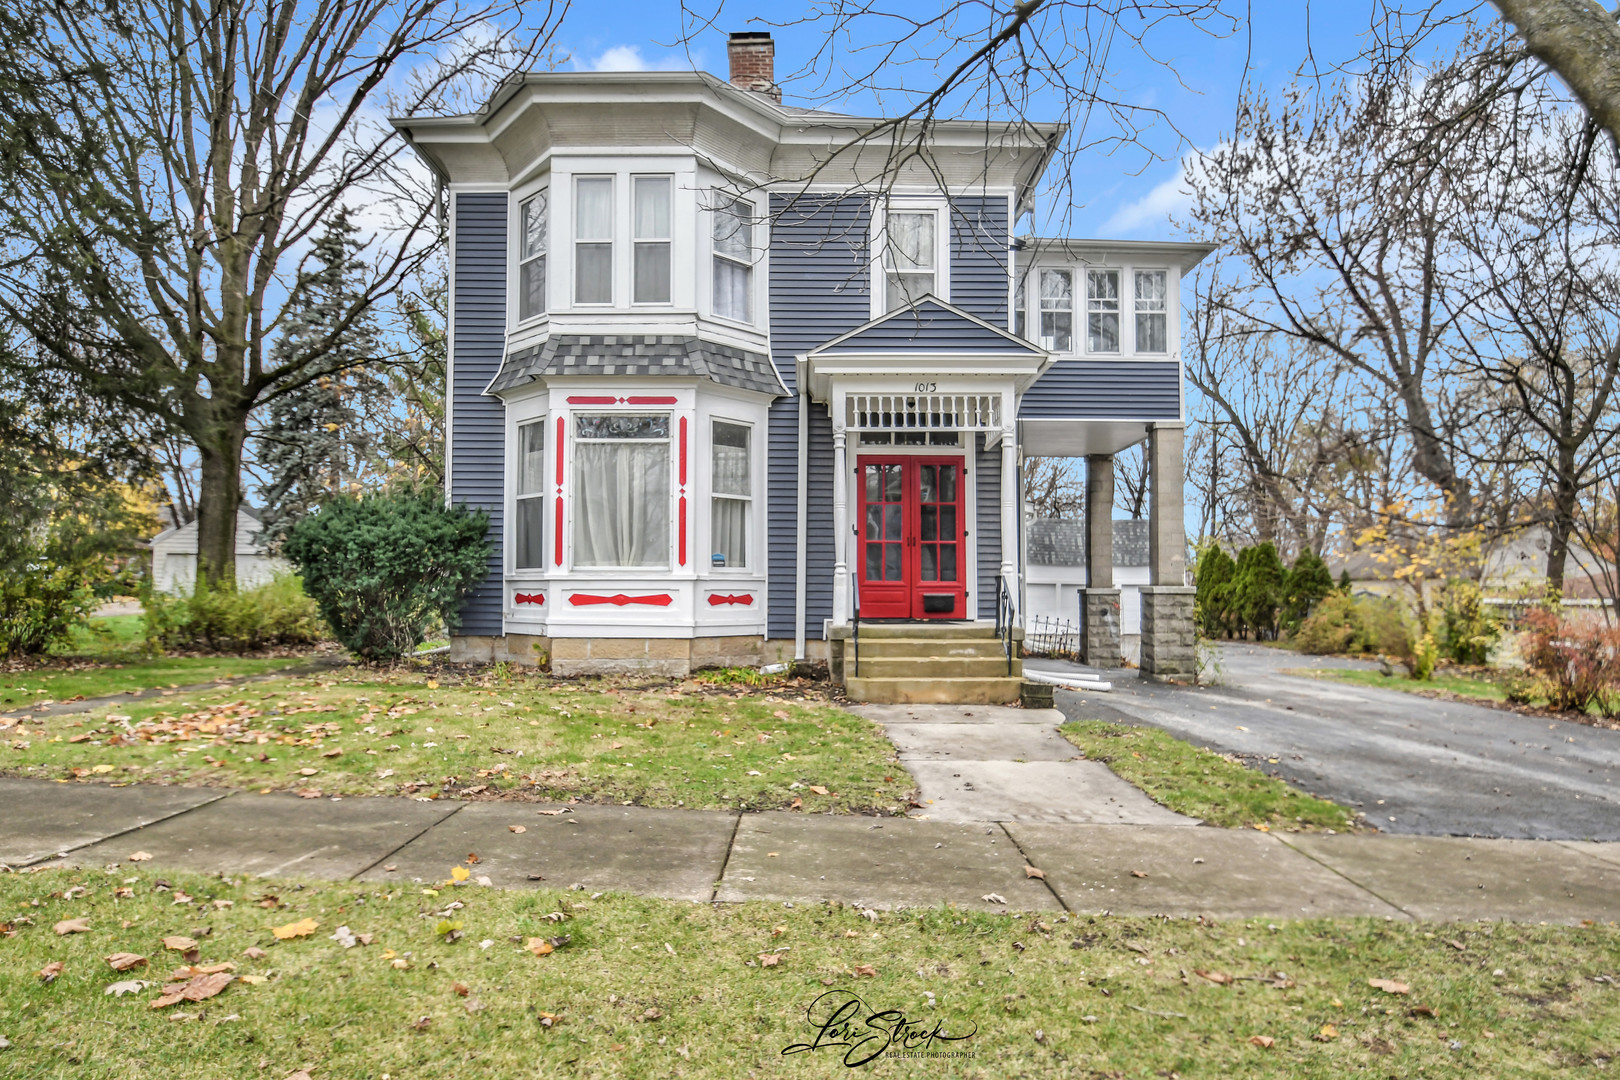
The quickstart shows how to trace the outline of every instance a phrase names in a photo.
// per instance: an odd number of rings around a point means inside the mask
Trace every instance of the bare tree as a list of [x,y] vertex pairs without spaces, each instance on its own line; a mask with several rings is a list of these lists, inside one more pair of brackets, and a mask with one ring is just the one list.
[[1620,139],[1620,28],[1615,14],[1593,0],[1492,0],[1507,22],[1513,26],[1531,54],[1558,74],[1612,142]]
[[1028,512],[1035,518],[1079,518],[1085,503],[1085,459],[1077,457],[1028,457],[1023,462],[1024,503]]

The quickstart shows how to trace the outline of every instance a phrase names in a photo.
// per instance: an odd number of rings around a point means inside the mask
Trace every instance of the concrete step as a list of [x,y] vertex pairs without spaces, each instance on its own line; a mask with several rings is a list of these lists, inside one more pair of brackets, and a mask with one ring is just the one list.
[[[995,656],[870,656],[863,647],[857,663],[846,658],[847,668],[860,678],[896,678],[929,679],[961,677],[966,678],[993,678],[1009,676],[1008,660],[999,650]],[[1022,662],[1015,657],[1012,661],[1010,675],[1021,675]]]
[[[998,638],[903,638],[889,637],[870,639],[863,628],[857,647],[861,659],[884,657],[918,657],[1005,658],[1004,645]],[[853,654],[856,650],[851,640],[843,642],[846,656]]]
[[850,700],[882,704],[1008,704],[1018,701],[1022,682],[1021,677],[953,678],[870,678],[865,676],[846,680],[846,694]]
[[[994,622],[909,622],[877,623],[862,621],[860,628],[860,638],[864,641],[888,638],[927,639],[994,639],[996,635]],[[850,627],[834,627],[833,634],[838,637],[850,637]]]

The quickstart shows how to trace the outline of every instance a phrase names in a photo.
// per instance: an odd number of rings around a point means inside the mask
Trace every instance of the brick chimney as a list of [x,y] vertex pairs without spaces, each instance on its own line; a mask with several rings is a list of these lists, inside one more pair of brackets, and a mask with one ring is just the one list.
[[769,32],[734,32],[729,35],[728,52],[730,69],[729,80],[732,85],[750,91],[765,94],[780,104],[783,97],[774,77],[774,42]]

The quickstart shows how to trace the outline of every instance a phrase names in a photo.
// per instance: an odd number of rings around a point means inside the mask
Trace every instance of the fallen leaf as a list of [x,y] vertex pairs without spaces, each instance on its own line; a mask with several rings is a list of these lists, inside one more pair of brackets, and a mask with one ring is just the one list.
[[1437,1015],[1436,1010],[1431,1006],[1424,1004],[1414,1005],[1408,1012],[1408,1015],[1413,1016],[1419,1015],[1433,1017]]
[[419,1032],[428,1030],[433,1022],[431,1016],[422,1016],[415,1022],[410,1025],[411,1029]]
[[983,894],[981,898],[984,902],[995,904],[1005,905],[1007,901],[1001,895],[994,893]]
[[195,977],[184,983],[167,984],[163,989],[163,995],[151,1002],[151,1008],[156,1009],[164,1008],[182,1001],[198,1002],[215,996],[224,990],[234,979],[232,975],[222,973]]
[[781,959],[781,955],[777,953],[763,953],[758,955],[758,959],[762,967],[771,967],[778,966]]
[[522,834],[527,831],[525,826],[521,825],[509,825],[508,828],[509,832],[516,834]]
[[790,805],[790,809],[801,809],[803,805],[802,798],[795,797]]
[[89,932],[88,917],[78,918],[60,921],[53,926],[54,932],[60,936],[64,936],[75,933]]
[[296,793],[298,797],[305,799],[317,799],[322,797],[322,792],[318,789],[299,789]]
[[452,991],[459,996],[464,997],[468,996],[470,992],[470,988],[464,983],[457,981],[452,984]]
[[104,990],[104,994],[119,997],[132,993],[138,993],[153,984],[149,981],[141,980],[123,980],[109,985]]
[[563,1022],[563,1017],[559,1014],[555,1014],[548,1012],[542,1011],[538,1013],[540,1025],[549,1028],[555,1026]]
[[1369,979],[1367,985],[1393,995],[1407,995],[1410,991],[1409,985],[1399,981],[1384,979]]
[[451,880],[458,882],[462,882],[466,881],[470,878],[471,874],[470,870],[461,866],[453,867],[450,873]]
[[555,951],[554,947],[544,938],[529,938],[525,946],[526,949],[537,956],[545,956]]
[[340,756],[343,751],[339,748],[324,752],[321,756],[324,758],[334,758]]
[[1324,1042],[1328,1042],[1337,1038],[1339,1033],[1337,1027],[1333,1024],[1329,1023],[1323,1025],[1317,1034],[1311,1036],[1315,1041]]
[[1027,864],[1023,867],[1027,878],[1046,880],[1044,871],[1033,866]]
[[469,864],[475,865],[482,861],[480,857],[475,853],[469,853],[466,858],[466,862]]
[[149,852],[143,851],[137,851],[128,857],[129,861],[137,862],[150,861],[153,857]]
[[246,958],[254,960],[262,959],[269,955],[267,951],[256,946],[250,946],[241,954]]
[[317,775],[321,770],[311,767],[305,767],[298,770],[298,774],[302,776],[309,777]]
[[1137,870],[1130,871],[1130,876],[1141,879],[1149,877],[1148,873]]
[[870,965],[857,965],[853,970],[855,977],[876,977],[878,973],[874,966]]
[[1250,1036],[1249,1043],[1257,1047],[1269,1049],[1274,1045],[1274,1038],[1269,1036],[1259,1035]]
[[170,977],[172,981],[180,981],[192,979],[204,975],[212,975],[235,970],[235,963],[227,962],[208,965],[188,965],[175,969]]
[[295,1072],[287,1076],[284,1080],[313,1080],[313,1079],[308,1069],[300,1069]]
[[567,808],[560,809],[546,809],[538,810],[537,813],[542,816],[556,816],[573,812]]
[[440,684],[437,680],[431,679],[426,682],[427,689],[434,690],[438,689]]
[[115,972],[123,972],[136,967],[144,966],[148,963],[147,958],[138,954],[126,952],[121,952],[104,957]]
[[330,939],[338,942],[345,948],[351,948],[358,944],[358,940],[348,926],[344,925],[338,927],[332,935],[330,935]]
[[237,976],[237,981],[251,985],[261,985],[268,982],[268,977],[263,975],[255,974],[246,974]]
[[53,961],[48,963],[37,973],[42,983],[47,984],[54,982],[64,969],[65,965],[63,961]]
[[198,947],[198,942],[189,937],[175,935],[163,937],[162,942],[165,948],[183,953],[191,951]]
[[1233,977],[1229,974],[1216,970],[1211,970],[1195,969],[1195,974],[1204,979],[1218,985],[1230,985],[1233,981]]
[[273,935],[280,940],[287,940],[312,934],[318,927],[318,922],[312,918],[307,918],[272,928]]
[[825,796],[829,794],[829,789],[818,785],[810,785],[809,789],[812,793]]

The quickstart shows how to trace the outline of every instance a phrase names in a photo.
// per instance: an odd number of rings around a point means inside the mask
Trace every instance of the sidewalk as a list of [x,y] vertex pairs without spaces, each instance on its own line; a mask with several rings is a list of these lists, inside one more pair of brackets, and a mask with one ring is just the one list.
[[[256,795],[209,789],[0,779],[0,864],[102,868],[148,851],[153,867],[239,874],[401,882],[440,880],[476,852],[475,874],[502,888],[548,887],[622,890],[689,901],[841,901],[879,907],[954,904],[966,908],[1236,918],[1375,916],[1437,920],[1497,919],[1570,923],[1620,920],[1620,844],[1356,835],[1281,835],[1180,825],[1075,823],[1060,821],[945,821],[768,812],[749,814],[588,805],[566,807],[516,802],[421,802],[408,798],[301,799],[289,794]],[[1026,864],[1044,871],[1044,879],[1026,875]]]

